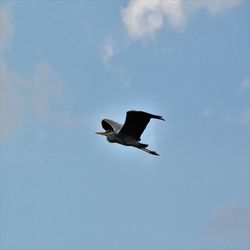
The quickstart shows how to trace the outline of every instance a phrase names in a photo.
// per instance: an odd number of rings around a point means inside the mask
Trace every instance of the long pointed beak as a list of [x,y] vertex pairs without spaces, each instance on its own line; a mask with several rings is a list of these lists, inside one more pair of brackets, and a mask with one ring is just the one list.
[[104,135],[105,137],[106,133],[107,132],[96,132],[96,134],[100,135]]

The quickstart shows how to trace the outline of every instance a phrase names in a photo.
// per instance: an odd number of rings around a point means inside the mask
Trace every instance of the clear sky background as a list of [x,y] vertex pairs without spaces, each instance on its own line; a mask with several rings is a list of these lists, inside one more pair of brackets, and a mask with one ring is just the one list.
[[[249,249],[249,153],[250,39],[250,4],[249,0],[143,1],[20,1],[0,1],[0,30],[1,158],[0,249],[23,249],[27,250],[46,249],[242,249]],[[108,143],[104,138],[93,133],[102,130],[100,122],[102,118],[110,118],[122,123],[125,119],[126,111],[131,109],[147,111],[164,117],[166,122],[153,120],[143,134],[142,141],[158,152],[161,157],[155,157],[137,149]]]

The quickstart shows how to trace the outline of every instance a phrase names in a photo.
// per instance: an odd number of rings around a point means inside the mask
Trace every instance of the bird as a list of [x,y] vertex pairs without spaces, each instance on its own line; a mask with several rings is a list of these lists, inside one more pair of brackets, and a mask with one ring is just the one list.
[[101,122],[102,127],[106,131],[102,132],[96,132],[96,134],[106,136],[107,141],[111,143],[116,143],[127,146],[131,146],[137,148],[146,152],[153,155],[159,155],[158,153],[152,150],[147,149],[148,144],[141,143],[141,136],[149,122],[151,118],[165,121],[162,116],[152,114],[142,111],[131,110],[126,112],[126,117],[125,122],[123,125],[112,120],[104,118]]

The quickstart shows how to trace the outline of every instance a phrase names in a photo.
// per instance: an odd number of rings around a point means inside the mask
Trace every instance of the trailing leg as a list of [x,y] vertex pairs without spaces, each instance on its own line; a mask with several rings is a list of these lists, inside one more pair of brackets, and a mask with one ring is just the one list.
[[156,152],[145,148],[138,148],[150,154],[159,156],[160,155]]

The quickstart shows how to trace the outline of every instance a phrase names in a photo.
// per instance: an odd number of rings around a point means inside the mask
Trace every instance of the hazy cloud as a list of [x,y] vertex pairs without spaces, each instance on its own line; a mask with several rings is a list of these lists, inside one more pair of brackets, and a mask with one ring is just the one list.
[[1,61],[1,83],[0,87],[1,113],[1,133],[0,138],[3,139],[23,125],[25,120],[28,115],[31,117],[50,120],[54,122],[64,123],[62,114],[66,110],[65,104],[68,97],[67,91],[64,88],[63,82],[59,80],[56,74],[48,64],[44,63],[39,64],[32,78],[31,79],[27,79],[16,72],[7,69],[5,64]]
[[37,67],[32,77],[28,79],[19,73],[8,68],[3,58],[3,54],[10,43],[11,43],[14,36],[14,30],[10,15],[10,10],[7,8],[0,8],[0,22],[1,20],[0,31],[1,50],[0,57],[0,118],[1,122],[0,133],[0,139],[5,138],[24,125],[27,117],[32,118],[44,119],[48,121],[51,121],[66,127],[79,126],[83,125],[87,122],[86,118],[70,114],[67,110],[68,102],[71,98],[63,81],[48,63],[44,62],[38,63]]
[[6,68],[4,64],[0,60],[0,109],[1,113],[0,117],[1,123],[0,139],[4,138],[9,135],[13,131],[14,131],[20,126],[22,122],[22,118],[24,114],[25,107],[27,106],[26,100],[22,94],[22,90],[25,85],[24,79],[14,72],[9,72]]
[[249,90],[250,88],[250,78],[248,77],[244,79],[243,79],[241,83],[240,84],[240,91]]
[[168,0],[164,1],[160,0],[149,1],[145,0],[130,0],[127,6],[122,11],[122,19],[127,29],[129,36],[134,39],[145,38],[151,37],[166,24],[167,24],[169,28],[177,30],[181,29],[185,26],[190,15],[203,8],[204,9],[213,14],[217,14],[223,11],[224,9],[233,7],[239,4],[242,0],[199,0],[201,1],[193,0]]
[[200,112],[200,116],[204,118],[206,118],[210,117],[214,114],[214,110],[210,108],[207,108],[205,109]]
[[226,209],[219,212],[213,223],[213,231],[215,234],[216,238],[223,240],[232,240],[240,242],[246,242],[250,243],[250,237],[249,239],[250,231],[250,208],[248,207],[240,207],[238,208]]
[[62,80],[58,77],[49,64],[45,63],[40,63],[37,67],[33,79],[31,79],[30,90],[31,94],[33,97],[31,100],[31,105],[33,109],[37,114],[43,118],[49,118],[53,119],[57,113],[61,112],[63,108],[63,104],[67,98],[66,94],[66,90],[64,90],[64,86]]
[[14,28],[10,18],[10,8],[7,6],[3,6],[5,7],[0,7],[0,53],[2,53],[4,49],[8,46],[11,41],[14,34]]
[[0,8],[0,120],[1,124],[0,129],[0,139],[5,137],[14,130],[16,130],[20,125],[21,116],[23,115],[23,109],[25,105],[25,102],[21,95],[21,90],[25,83],[23,79],[15,72],[10,72],[6,67],[3,60],[3,55],[4,51],[10,44],[14,35],[14,28],[10,16],[10,8],[6,5]]

